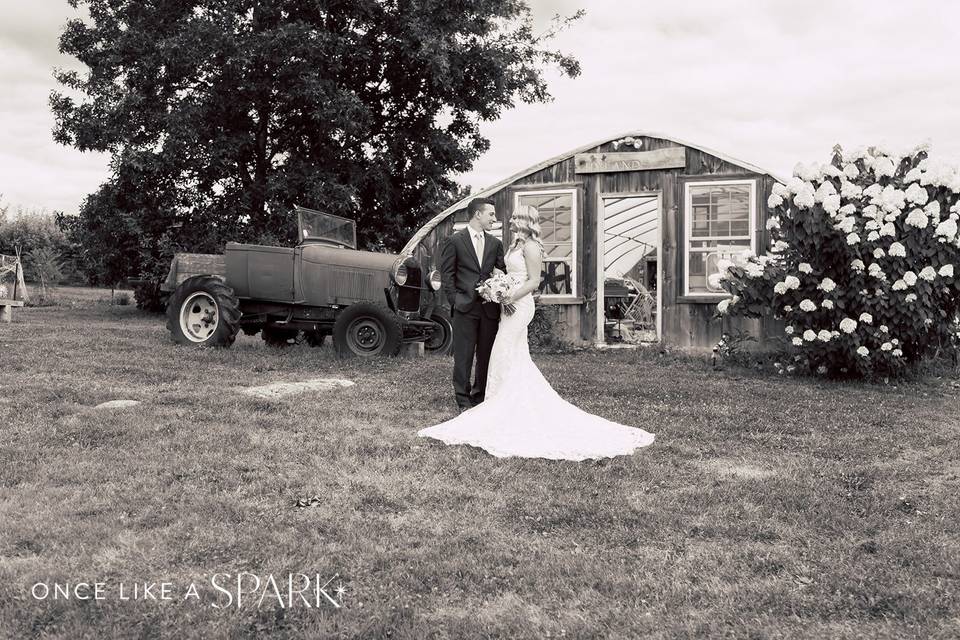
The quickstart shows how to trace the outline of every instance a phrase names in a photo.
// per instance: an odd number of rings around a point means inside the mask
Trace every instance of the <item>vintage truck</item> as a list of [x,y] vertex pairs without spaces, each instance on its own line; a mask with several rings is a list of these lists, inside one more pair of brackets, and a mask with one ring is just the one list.
[[230,347],[241,329],[250,336],[259,333],[267,344],[281,346],[302,340],[313,346],[320,346],[329,334],[338,353],[343,356],[397,355],[405,343],[423,342],[425,351],[449,353],[452,345],[452,326],[447,310],[439,304],[440,274],[408,256],[356,250],[356,224],[351,220],[296,206],[299,243],[294,248],[228,243],[223,255],[197,254],[176,254],[161,290],[171,293],[167,305],[167,327],[176,342],[184,345]]

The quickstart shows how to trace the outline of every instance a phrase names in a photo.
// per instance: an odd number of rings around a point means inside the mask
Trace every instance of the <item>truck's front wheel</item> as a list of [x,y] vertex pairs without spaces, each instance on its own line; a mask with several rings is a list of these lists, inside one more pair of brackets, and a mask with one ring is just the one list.
[[174,341],[180,344],[191,346],[210,346],[229,347],[235,340],[238,331],[241,314],[238,301],[231,288],[218,278],[211,276],[194,276],[182,282],[167,302],[167,327]]
[[366,357],[381,355],[395,356],[400,350],[403,332],[399,319],[392,311],[380,305],[368,302],[359,302],[348,307],[337,316],[333,329],[333,342],[339,355],[347,357],[357,356]]
[[448,355],[452,354],[453,334],[452,320],[446,311],[438,307],[433,310],[431,320],[437,325],[430,337],[424,344],[425,351],[432,353],[443,355]]

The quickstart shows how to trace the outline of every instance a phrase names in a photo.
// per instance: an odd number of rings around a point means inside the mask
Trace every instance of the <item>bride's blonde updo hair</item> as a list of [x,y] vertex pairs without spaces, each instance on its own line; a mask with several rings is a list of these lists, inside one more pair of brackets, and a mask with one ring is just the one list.
[[513,242],[512,248],[520,247],[528,239],[532,240],[537,243],[543,252],[543,244],[541,238],[540,219],[539,212],[535,207],[528,205],[519,205],[514,211],[510,219],[516,225],[516,236]]

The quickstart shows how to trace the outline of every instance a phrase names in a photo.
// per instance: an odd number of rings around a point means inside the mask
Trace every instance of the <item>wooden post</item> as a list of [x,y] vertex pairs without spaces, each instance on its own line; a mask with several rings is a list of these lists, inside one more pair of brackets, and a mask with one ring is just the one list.
[[22,301],[4,299],[0,299],[0,323],[11,323],[12,319],[12,308],[16,306],[19,307],[24,305]]

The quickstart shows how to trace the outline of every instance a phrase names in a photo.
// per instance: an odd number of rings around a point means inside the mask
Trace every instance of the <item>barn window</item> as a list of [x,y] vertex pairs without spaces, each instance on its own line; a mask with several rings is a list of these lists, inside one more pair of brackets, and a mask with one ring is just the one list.
[[539,212],[540,217],[541,237],[545,252],[541,286],[540,290],[542,298],[577,296],[577,276],[576,272],[577,256],[577,226],[576,189],[561,190],[522,192],[515,194],[515,206],[528,205],[535,207]]
[[735,261],[741,260],[744,251],[755,250],[754,239],[756,208],[755,196],[756,186],[753,180],[732,181],[689,182],[685,184],[685,212],[684,223],[686,244],[685,295],[727,295],[713,276],[718,273],[717,264],[720,259]]

